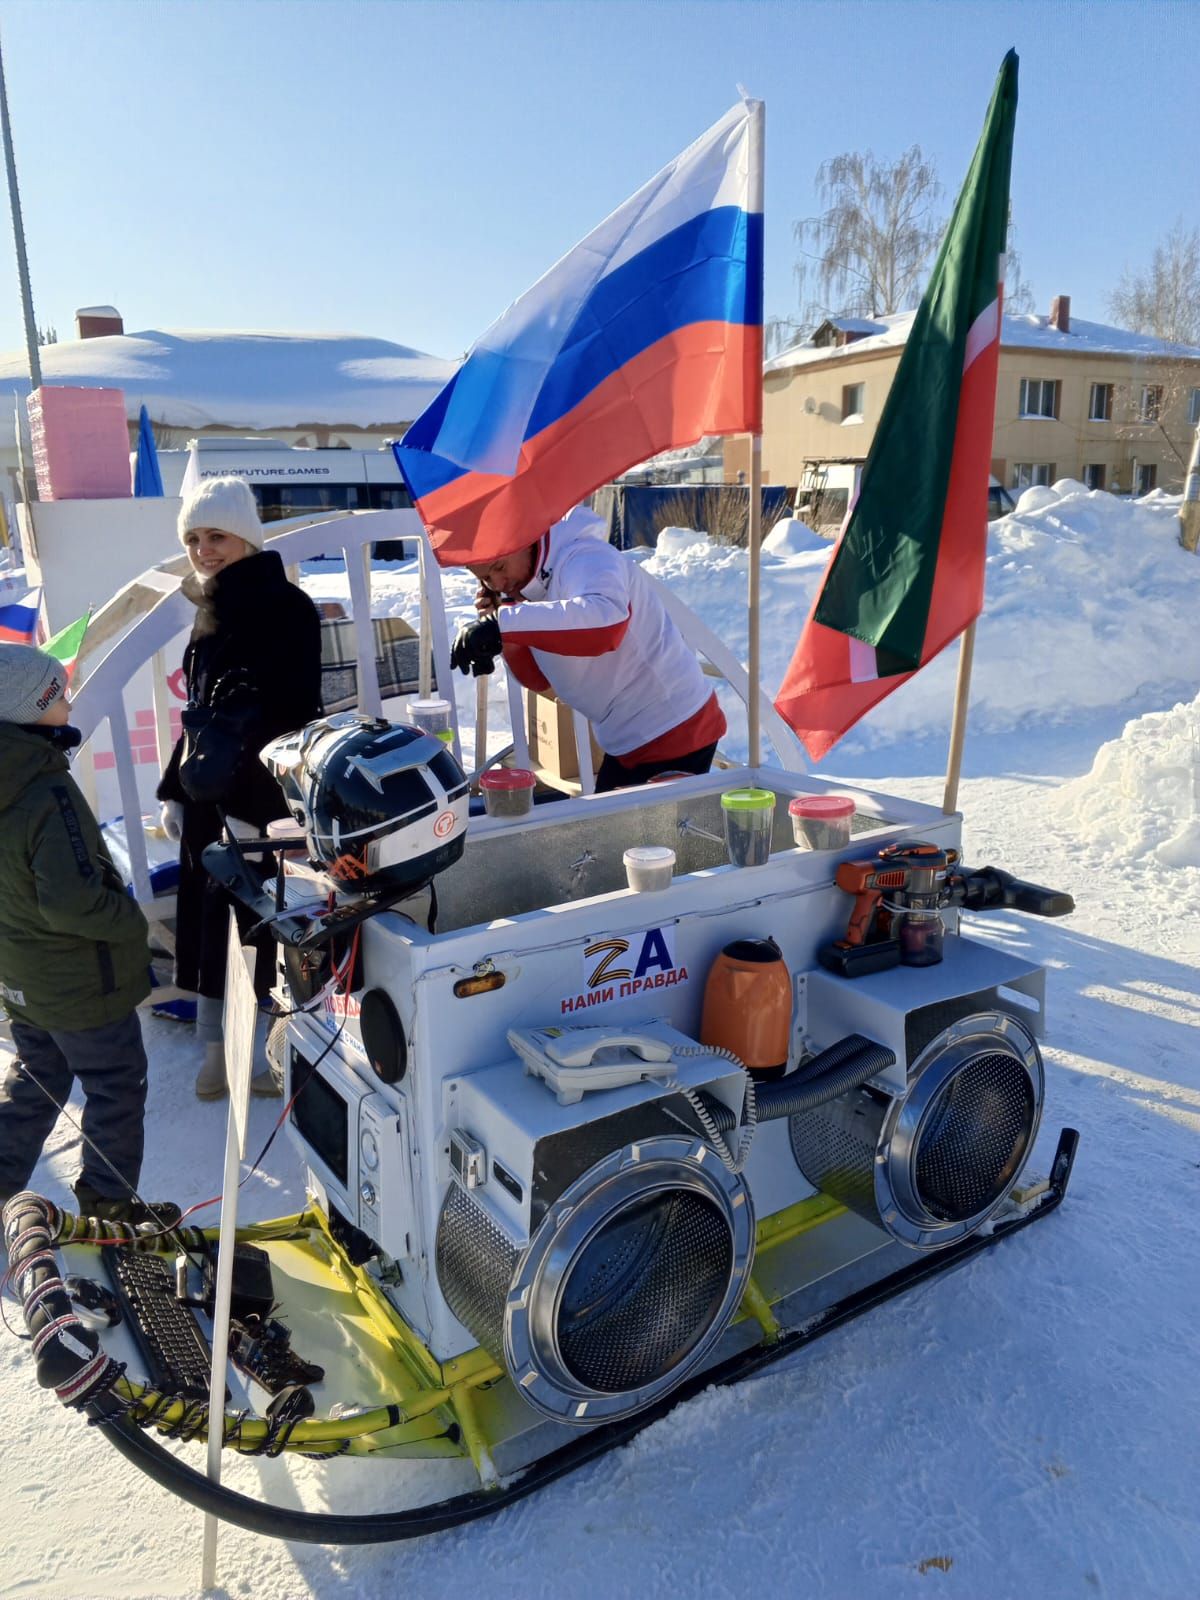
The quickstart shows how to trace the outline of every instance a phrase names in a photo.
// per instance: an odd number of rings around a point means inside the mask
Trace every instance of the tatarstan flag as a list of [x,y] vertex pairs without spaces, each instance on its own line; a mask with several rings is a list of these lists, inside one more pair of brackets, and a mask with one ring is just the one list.
[[863,472],[859,491],[775,703],[814,759],[820,759],[865,713],[933,658],[972,622],[982,609],[989,477],[1001,324],[1003,259],[1006,247],[1010,170],[1017,95],[1017,55],[1011,50],[1001,66],[983,131],[905,347]]
[[91,616],[90,608],[84,615],[58,632],[42,647],[43,651],[61,662],[67,670],[68,683],[72,678]]

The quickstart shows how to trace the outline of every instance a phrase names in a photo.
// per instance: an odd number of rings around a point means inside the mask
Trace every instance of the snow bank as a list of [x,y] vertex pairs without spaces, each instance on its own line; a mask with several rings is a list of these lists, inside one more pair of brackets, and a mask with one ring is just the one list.
[[830,541],[824,538],[800,518],[788,517],[777,521],[762,543],[762,550],[774,556],[783,557],[803,554],[815,550],[822,550],[827,558],[831,547]]
[[[1013,514],[990,523],[984,611],[977,630],[970,719],[972,734],[1007,732],[1033,720],[1044,724],[1069,723],[1079,711],[1126,708],[1130,714],[1192,696],[1200,679],[1200,635],[1179,625],[1200,603],[1200,562],[1178,545],[1178,497],[1154,496],[1131,502],[1065,479],[1060,485],[1026,490]],[[832,548],[819,539],[797,549],[790,534],[762,559],[762,645],[764,682],[773,692],[782,679]],[[745,638],[746,558],[744,552],[692,544],[684,552],[660,547],[647,561],[647,569],[672,586],[721,637],[732,643]],[[952,701],[957,652],[951,648],[886,700],[838,748],[845,751],[946,731]]]
[[1200,868],[1200,696],[1163,712],[1147,714],[1127,725],[1121,737],[1101,745],[1089,774],[1064,786],[1056,798],[1063,814],[1074,823],[1077,832],[1105,857],[1132,860],[1147,857],[1168,868]]

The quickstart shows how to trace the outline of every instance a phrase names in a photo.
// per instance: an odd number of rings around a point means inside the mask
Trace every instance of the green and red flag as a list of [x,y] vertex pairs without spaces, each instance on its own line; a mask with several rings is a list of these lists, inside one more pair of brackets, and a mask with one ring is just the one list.
[[896,372],[852,507],[775,703],[814,759],[819,759],[868,711],[934,657],[979,615],[983,601],[988,489],[1000,339],[1012,145],[1017,99],[1017,55],[1011,50],[1002,64],[979,143]]
[[84,615],[58,632],[42,647],[43,651],[63,663],[67,673],[68,683],[72,678],[91,616],[90,608]]

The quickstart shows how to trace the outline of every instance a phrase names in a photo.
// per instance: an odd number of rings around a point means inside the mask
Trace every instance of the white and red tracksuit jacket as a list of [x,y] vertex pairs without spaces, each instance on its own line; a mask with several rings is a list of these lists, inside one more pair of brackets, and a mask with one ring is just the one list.
[[717,741],[726,730],[725,718],[697,660],[663,606],[654,585],[637,564],[608,543],[600,519],[580,506],[541,537],[535,574],[516,601],[503,604],[497,614],[506,666],[525,687],[550,691],[589,719],[601,748],[628,766],[680,757]]

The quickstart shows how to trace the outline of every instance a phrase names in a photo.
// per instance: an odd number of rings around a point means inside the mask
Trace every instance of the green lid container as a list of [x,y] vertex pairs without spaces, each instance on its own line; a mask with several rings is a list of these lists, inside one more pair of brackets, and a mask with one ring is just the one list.
[[774,792],[759,788],[741,788],[723,792],[721,796],[721,805],[724,810],[740,812],[768,810],[774,810],[775,798]]

